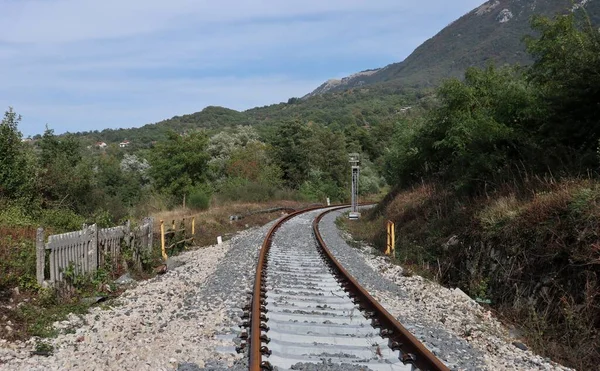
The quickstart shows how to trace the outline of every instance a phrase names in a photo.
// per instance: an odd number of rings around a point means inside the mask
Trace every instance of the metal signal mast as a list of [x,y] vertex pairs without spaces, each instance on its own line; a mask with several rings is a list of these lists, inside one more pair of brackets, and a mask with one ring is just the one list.
[[349,161],[351,164],[352,177],[351,188],[351,211],[349,214],[349,219],[357,219],[360,217],[360,213],[358,211],[358,193],[359,177],[360,169],[359,165],[360,159],[358,153],[349,153]]

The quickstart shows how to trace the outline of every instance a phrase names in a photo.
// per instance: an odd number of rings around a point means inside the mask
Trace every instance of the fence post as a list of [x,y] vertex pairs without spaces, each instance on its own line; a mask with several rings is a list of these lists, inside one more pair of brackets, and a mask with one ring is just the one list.
[[161,244],[161,248],[162,256],[165,261],[168,259],[165,248],[165,240],[164,221],[162,220],[160,220],[160,224]]
[[44,233],[44,229],[40,227],[37,229],[36,238],[36,275],[37,281],[40,285],[44,282],[45,276],[44,272],[45,264],[45,254]]
[[148,244],[147,248],[148,253],[151,253],[152,249],[153,241],[153,223],[154,219],[150,217],[149,219],[148,217]]
[[385,254],[389,256],[390,255],[395,256],[395,224],[391,221],[388,220],[386,226],[387,230],[387,234],[386,249]]
[[192,217],[191,234],[192,232],[192,243],[196,242],[194,241],[195,235],[195,217],[196,216]]
[[135,248],[134,247],[133,243],[135,237],[132,235],[131,230],[131,221],[127,220],[124,227],[124,233],[126,245],[131,249]]
[[91,257],[90,262],[90,272],[93,272],[97,270],[99,261],[98,256],[99,251],[98,244],[98,231],[97,224],[94,224],[88,227],[88,231],[90,238],[90,244],[88,252],[89,256]]
[[389,256],[390,255],[395,256],[395,226],[393,222],[388,220],[386,226],[387,231],[386,248],[385,254]]
[[386,224],[386,246],[385,255],[388,256],[390,255],[390,230],[389,221],[387,221]]
[[395,223],[390,221],[391,227],[391,243],[392,257],[395,257],[395,245],[396,247],[395,238]]

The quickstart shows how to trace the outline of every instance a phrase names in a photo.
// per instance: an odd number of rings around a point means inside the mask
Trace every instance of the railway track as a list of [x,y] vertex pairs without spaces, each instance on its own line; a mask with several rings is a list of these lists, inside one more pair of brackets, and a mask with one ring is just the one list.
[[[275,224],[268,233],[260,252],[248,322],[246,326],[250,328],[250,335],[243,334],[249,341],[250,367],[252,371],[277,369],[286,370],[298,363],[321,363],[325,361],[350,367],[364,367],[374,370],[444,370],[448,369],[360,286],[339,263],[327,248],[319,232],[319,220],[328,212],[347,207],[327,208],[324,212],[314,208],[292,213]],[[305,238],[312,231],[314,238]]]

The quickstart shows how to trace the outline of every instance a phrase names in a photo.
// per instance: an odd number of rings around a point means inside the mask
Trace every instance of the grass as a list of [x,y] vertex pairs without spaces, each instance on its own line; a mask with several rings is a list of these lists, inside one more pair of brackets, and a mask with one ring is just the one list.
[[294,208],[302,208],[307,204],[296,201],[273,201],[275,202],[255,203],[227,203],[214,206],[207,210],[200,212],[185,208],[179,208],[167,211],[156,212],[152,216],[155,220],[155,235],[160,236],[160,226],[159,221],[164,219],[166,228],[170,228],[173,220],[175,220],[177,226],[185,217],[188,230],[190,230],[191,217],[195,217],[196,231],[194,243],[197,246],[214,245],[217,240],[217,236],[222,236],[225,240],[239,231],[252,227],[264,225],[270,221],[281,216],[282,211],[265,214],[259,214],[247,216],[242,219],[233,221],[229,220],[231,215],[245,215],[252,212],[278,207]]
[[423,184],[413,188],[396,192],[357,222],[341,221],[356,240],[365,240],[380,251],[385,249],[386,237],[385,222],[392,219],[396,224],[396,262],[421,275],[432,278],[449,287],[459,287],[472,297],[490,301],[492,309],[524,331],[528,345],[537,352],[565,365],[579,369],[593,369],[600,361],[600,220],[600,182],[587,179],[541,179],[537,178],[522,186],[506,185],[500,192],[472,197],[459,196],[435,184]]

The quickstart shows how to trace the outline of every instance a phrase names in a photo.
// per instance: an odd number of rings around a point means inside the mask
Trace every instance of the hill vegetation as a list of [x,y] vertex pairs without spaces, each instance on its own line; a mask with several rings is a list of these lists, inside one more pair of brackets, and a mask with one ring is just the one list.
[[396,126],[394,138],[385,157],[385,177],[395,188],[370,216],[368,225],[356,226],[358,234],[383,249],[385,243],[384,224],[389,218],[397,224],[397,259],[403,264],[453,287],[459,286],[472,297],[488,303],[526,332],[528,343],[539,352],[576,369],[594,369],[600,360],[600,256],[598,227],[600,220],[599,140],[600,136],[600,31],[586,22],[578,22],[574,14],[553,19],[535,18],[532,23],[540,36],[526,40],[534,62],[529,68],[507,67],[470,68],[463,79],[448,79],[437,91],[438,103],[420,119]]

